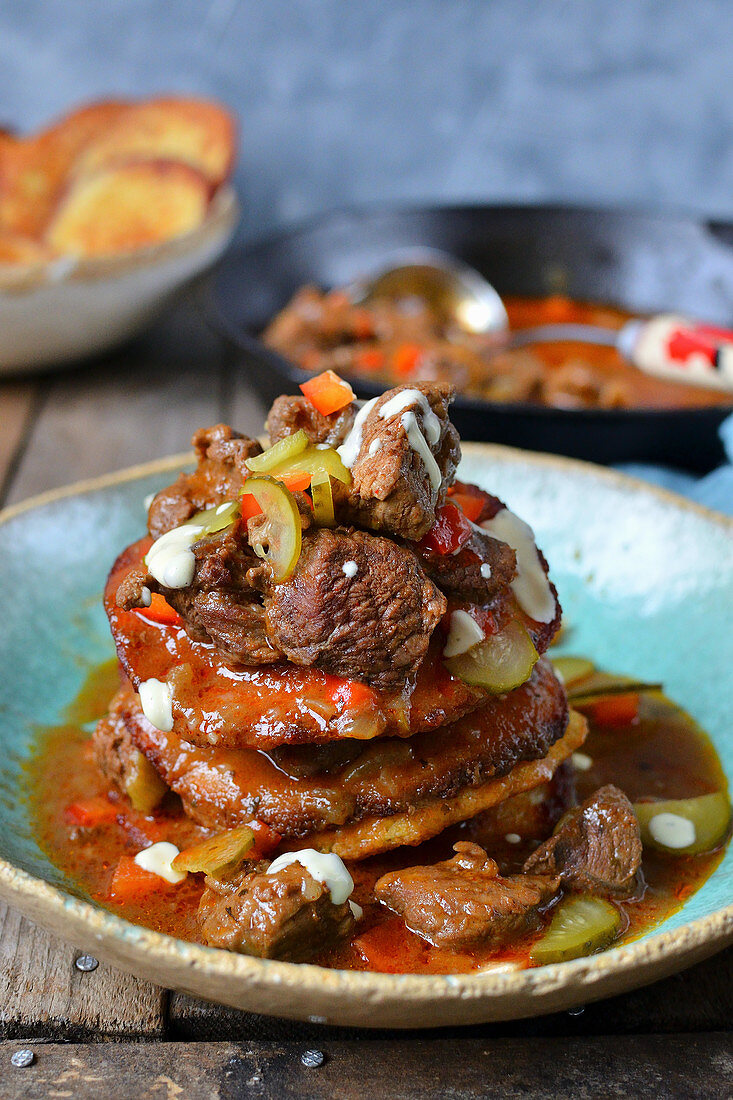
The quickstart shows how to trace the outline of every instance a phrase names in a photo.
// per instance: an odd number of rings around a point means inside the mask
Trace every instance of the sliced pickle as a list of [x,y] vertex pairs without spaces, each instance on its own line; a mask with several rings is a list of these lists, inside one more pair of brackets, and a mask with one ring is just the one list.
[[311,445],[301,452],[292,460],[280,463],[268,471],[277,476],[305,472],[313,475],[322,474],[327,474],[346,485],[351,485],[351,472],[344,464],[336,450],[330,447],[326,447]]
[[256,554],[271,565],[275,584],[287,580],[292,573],[300,556],[302,540],[301,520],[294,497],[280,481],[268,476],[250,476],[246,482],[247,493],[253,495],[264,514],[264,521],[261,516],[254,517],[258,521],[254,536],[250,535],[250,542]]
[[511,691],[529,679],[539,655],[526,628],[516,620],[512,620],[504,630],[497,634],[487,636],[484,640],[463,653],[445,660],[445,664],[451,674],[474,686],[480,686],[495,694]]
[[202,530],[202,536],[212,534],[224,529],[232,524],[238,517],[240,510],[239,500],[226,502],[198,513],[185,522],[183,526],[190,525],[200,526]]
[[552,658],[552,664],[567,689],[571,689],[578,681],[586,679],[595,671],[595,667],[591,661],[585,658],[569,656],[560,656]]
[[614,905],[603,899],[587,895],[579,895],[562,900],[555,910],[548,929],[531,949],[530,958],[535,965],[542,965],[565,961],[592,954],[608,946],[618,936],[622,922],[621,915]]
[[135,810],[145,815],[149,814],[162,800],[168,788],[160,776],[144,755],[139,750],[134,750],[132,766],[125,783],[125,790]]
[[628,677],[593,671],[591,676],[585,678],[580,682],[572,683],[568,686],[566,682],[568,698],[575,704],[581,706],[607,696],[634,694],[659,691],[663,689],[661,683],[636,680]]
[[[662,852],[678,855],[700,854],[712,851],[724,840],[730,826],[731,808],[727,794],[722,791],[711,794],[685,799],[635,803],[633,807],[639,823],[643,844]],[[684,844],[686,832],[692,835],[693,830],[695,838]],[[661,819],[652,824],[654,818]]]
[[301,429],[291,435],[282,439],[262,453],[244,461],[247,468],[254,473],[271,473],[278,469],[282,469],[308,447],[309,440],[305,431]]
[[194,873],[199,872],[214,876],[224,875],[233,870],[241,863],[254,845],[255,835],[252,829],[246,826],[242,826],[224,832],[178,853],[172,861],[173,870]]
[[313,505],[314,518],[317,525],[323,527],[335,527],[335,515],[330,473],[323,471],[318,471],[313,474],[311,482],[311,494]]

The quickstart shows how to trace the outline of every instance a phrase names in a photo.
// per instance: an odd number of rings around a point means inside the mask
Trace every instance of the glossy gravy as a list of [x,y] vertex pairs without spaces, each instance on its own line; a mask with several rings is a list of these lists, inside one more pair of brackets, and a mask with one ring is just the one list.
[[[196,910],[203,887],[202,876],[190,875],[181,885],[162,884],[141,903],[117,904],[109,899],[109,883],[120,856],[133,855],[149,844],[168,839],[181,849],[210,834],[186,818],[175,795],[168,795],[159,809],[147,817],[134,811],[125,797],[111,790],[92,760],[90,734],[94,721],[103,714],[118,681],[116,660],[95,669],[67,712],[68,724],[40,731],[34,753],[27,767],[27,796],[39,845],[68,878],[74,892],[138,924],[188,940],[197,940]],[[616,783],[633,801],[644,797],[685,798],[727,789],[726,780],[712,743],[687,715],[659,694],[642,697],[638,718],[629,724],[604,727],[593,723],[583,751],[591,767],[576,771],[575,782],[579,802],[605,783]],[[482,839],[474,826],[467,822],[414,849],[404,849],[348,866],[356,883],[353,899],[365,909],[352,940],[314,961],[329,967],[411,973],[458,973],[499,965],[530,966],[529,953],[538,931],[502,949],[455,952],[429,946],[371,898],[374,882],[387,870],[448,858],[457,839]],[[617,943],[637,937],[681,907],[717,866],[723,854],[723,845],[716,852],[699,856],[668,856],[644,849],[643,886],[634,900],[615,902],[622,914],[626,928]],[[116,819],[91,829],[80,828],[68,820],[68,805],[96,796],[109,799],[117,810]],[[493,838],[489,852],[507,872],[517,871],[533,847],[532,839],[516,844]]]

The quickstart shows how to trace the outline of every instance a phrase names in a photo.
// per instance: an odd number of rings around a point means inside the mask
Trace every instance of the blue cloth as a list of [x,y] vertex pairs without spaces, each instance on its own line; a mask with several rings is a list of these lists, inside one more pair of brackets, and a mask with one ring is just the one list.
[[720,425],[719,432],[729,461],[709,474],[701,478],[665,467],[641,464],[625,464],[618,466],[620,470],[684,495],[700,504],[733,516],[733,414]]

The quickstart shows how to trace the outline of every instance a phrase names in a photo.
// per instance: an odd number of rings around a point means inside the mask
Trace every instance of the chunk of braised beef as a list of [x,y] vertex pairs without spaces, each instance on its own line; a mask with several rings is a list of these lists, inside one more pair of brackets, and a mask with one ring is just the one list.
[[335,945],[353,931],[355,920],[347,901],[335,906],[327,886],[318,882],[299,863],[293,863],[274,874],[267,874],[267,863],[249,863],[229,880],[206,879],[207,887],[202,896],[198,910],[202,939],[205,944],[253,956],[299,962],[308,960]]
[[319,528],[305,533],[300,558],[291,579],[274,587],[265,600],[268,635],[273,645],[295,664],[318,667],[334,674],[363,681],[382,689],[399,688],[424,659],[432,633],[447,608],[445,598],[425,576],[412,553],[388,539],[355,530]]
[[266,421],[266,428],[272,445],[284,438],[300,430],[304,431],[312,443],[336,447],[342,444],[353,424],[355,412],[354,403],[330,415],[323,415],[304,396],[294,396],[284,395],[277,398],[271,408]]
[[148,516],[148,528],[152,537],[156,538],[184,522],[197,512],[236,498],[248,473],[245,463],[248,458],[260,453],[262,449],[259,443],[223,424],[197,431],[192,438],[198,461],[196,470],[190,474],[181,474],[173,484],[157,493],[150,505]]
[[418,866],[385,874],[376,882],[375,895],[379,901],[404,919],[408,927],[433,945],[460,950],[482,945],[496,946],[521,936],[539,925],[539,913],[556,895],[560,884],[557,877],[524,874],[505,877],[500,876],[498,866],[480,846],[470,842],[461,842],[454,845],[455,857],[431,866]]
[[[448,409],[454,393],[450,388],[422,383],[414,386],[401,386],[387,392],[377,399],[363,422],[359,451],[351,467],[352,486],[340,513],[358,526],[391,534],[413,541],[421,539],[435,522],[436,510],[444,503],[447,489],[453,482],[460,457],[459,435],[448,418]],[[407,390],[416,391],[424,397],[439,426],[439,437],[431,444],[426,426],[426,414],[419,401],[409,403],[387,418],[381,417],[381,411],[387,403]],[[409,440],[405,419],[407,414],[416,418],[413,432],[418,431],[437,466],[439,481],[435,484],[421,444],[417,447]]]
[[559,876],[565,888],[574,891],[621,896],[633,893],[642,855],[639,826],[631,804],[625,794],[614,785],[605,785],[564,817],[551,837],[541,845],[525,862],[524,871],[533,874]]
[[422,544],[418,544],[413,548],[425,572],[444,593],[457,599],[480,604],[488,603],[515,578],[517,569],[515,551],[507,544],[474,527],[469,538],[456,554],[441,554],[427,548]]
[[240,526],[236,524],[200,540],[191,547],[195,558],[195,571],[192,583],[184,588],[166,588],[151,575],[136,569],[124,578],[117,591],[117,604],[127,610],[145,607],[144,587],[153,592],[159,592],[181,617],[186,631],[193,640],[214,643],[221,653],[239,663],[254,665],[273,663],[282,658],[282,653],[272,646],[267,637],[262,592],[269,584],[269,579],[261,574],[268,569],[253,552]]

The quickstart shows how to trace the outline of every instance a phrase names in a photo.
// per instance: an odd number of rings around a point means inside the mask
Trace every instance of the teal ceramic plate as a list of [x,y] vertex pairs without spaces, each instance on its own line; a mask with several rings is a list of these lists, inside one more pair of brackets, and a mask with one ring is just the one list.
[[[114,652],[99,598],[106,574],[119,550],[142,533],[145,495],[169,482],[186,455],[43,496],[0,516],[0,894],[37,921],[121,967],[162,984],[253,1011],[362,1026],[415,1027],[511,1018],[558,1010],[653,981],[709,955],[733,940],[733,847],[707,882],[676,914],[641,939],[585,959],[525,971],[447,976],[388,975],[326,970],[319,967],[257,960],[183,942],[130,924],[80,897],[36,845],[18,782],[37,727],[59,724],[90,670]],[[668,694],[686,708],[712,736],[729,778],[733,775],[733,522],[636,481],[586,464],[495,447],[467,444],[461,474],[493,491],[531,523],[550,562],[570,629],[568,645],[614,671],[664,683]]]

